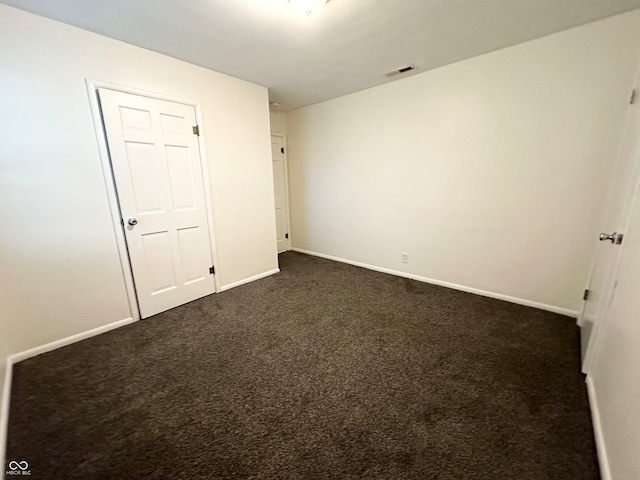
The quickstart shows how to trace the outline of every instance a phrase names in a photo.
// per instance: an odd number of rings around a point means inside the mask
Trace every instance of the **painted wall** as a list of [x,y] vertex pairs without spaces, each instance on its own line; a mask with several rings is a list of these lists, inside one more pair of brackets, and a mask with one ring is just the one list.
[[271,132],[274,133],[286,134],[286,117],[285,113],[281,112],[270,112],[270,118]]
[[[290,112],[286,117],[289,149],[293,247],[424,278],[520,299],[570,313],[579,309],[594,253],[594,242],[634,77],[640,54],[640,11],[635,11],[454,64],[361,92]],[[409,264],[400,263],[401,252],[409,253]]]
[[123,280],[85,81],[89,78],[199,102],[203,116],[202,130],[208,158],[218,261],[216,270],[222,287],[277,268],[267,92],[265,88],[21,11],[0,5],[0,112],[0,206],[1,232],[0,269],[2,276],[0,327],[8,355],[131,317]]

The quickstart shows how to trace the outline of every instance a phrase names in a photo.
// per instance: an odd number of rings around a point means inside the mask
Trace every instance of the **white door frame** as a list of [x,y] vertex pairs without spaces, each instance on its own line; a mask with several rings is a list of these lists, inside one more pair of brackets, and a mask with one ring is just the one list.
[[[128,87],[108,82],[91,79],[85,79],[93,121],[94,129],[98,146],[104,180],[118,252],[128,299],[131,317],[135,320],[140,320],[140,315],[129,256],[124,232],[122,227],[116,187],[110,162],[108,147],[105,134],[97,91],[100,88],[114,90],[125,93],[188,105],[195,109],[196,120],[200,130],[198,138],[198,142],[205,197],[205,204],[209,233],[211,241],[210,248],[214,266],[218,266],[213,219],[213,214],[204,138],[203,125],[199,103],[170,96]],[[220,289],[218,271],[214,276],[214,291],[219,293]]]
[[289,186],[288,148],[286,140],[286,134],[274,132],[272,132],[270,136],[280,137],[282,138],[282,142],[284,149],[284,156],[283,161],[284,161],[285,205],[285,214],[287,231],[289,236],[286,251],[290,251],[292,248],[291,217]]

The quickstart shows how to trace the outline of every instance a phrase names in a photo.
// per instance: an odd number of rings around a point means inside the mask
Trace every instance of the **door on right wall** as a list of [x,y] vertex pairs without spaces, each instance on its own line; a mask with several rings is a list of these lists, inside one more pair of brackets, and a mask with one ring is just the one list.
[[288,198],[287,192],[288,188],[287,175],[287,171],[285,163],[284,142],[284,137],[277,135],[271,135],[271,142],[275,204],[275,211],[277,238],[277,244],[278,254],[290,249],[289,227]]
[[[621,251],[621,243],[628,240],[621,237],[625,232],[634,195],[634,190],[640,174],[640,105],[637,101],[629,106],[623,139],[613,180],[611,184],[609,196],[601,224],[601,233],[605,234],[598,243],[595,261],[592,270],[586,298],[580,318],[583,365],[583,372],[588,373],[597,355],[598,337],[606,318],[614,286],[615,276]],[[612,241],[606,239],[607,235],[611,235]]]
[[611,473],[609,478],[622,479],[640,479],[640,461],[637,454],[640,443],[640,383],[637,376],[640,371],[640,322],[639,318],[640,306],[640,254],[640,191],[636,190],[635,199],[630,213],[618,268],[616,272],[612,296],[604,324],[600,329],[597,340],[597,355],[589,372],[589,376],[593,382],[603,437],[603,445],[606,445],[607,460]]

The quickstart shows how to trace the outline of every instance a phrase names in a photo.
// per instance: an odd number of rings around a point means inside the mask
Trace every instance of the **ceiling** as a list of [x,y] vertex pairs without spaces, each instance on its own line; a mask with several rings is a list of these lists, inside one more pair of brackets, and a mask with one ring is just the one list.
[[[270,100],[280,104],[277,110],[286,111],[330,99],[525,41],[640,7],[640,0],[330,0],[322,11],[309,17],[297,11],[285,0],[0,0],[0,2],[15,7],[268,87]],[[416,65],[413,72],[390,77],[385,73],[408,64]]]

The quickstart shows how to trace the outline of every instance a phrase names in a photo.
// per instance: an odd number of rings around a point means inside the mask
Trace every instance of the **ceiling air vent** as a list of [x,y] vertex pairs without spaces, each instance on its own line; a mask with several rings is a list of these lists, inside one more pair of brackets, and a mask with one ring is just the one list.
[[393,76],[406,73],[414,70],[416,68],[412,65],[407,65],[393,70],[385,74],[387,76]]

